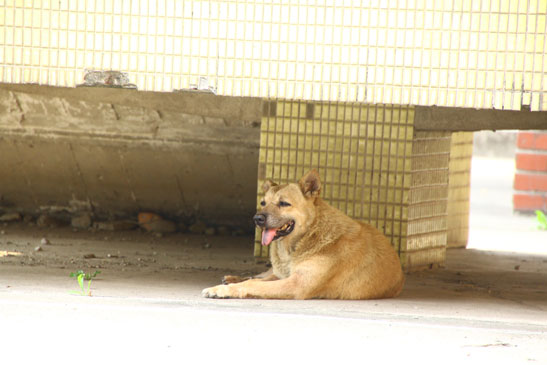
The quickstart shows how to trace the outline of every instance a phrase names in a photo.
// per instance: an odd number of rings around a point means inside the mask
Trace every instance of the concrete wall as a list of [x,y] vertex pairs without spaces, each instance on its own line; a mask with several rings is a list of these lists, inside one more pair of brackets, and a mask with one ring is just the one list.
[[57,88],[32,85],[3,85],[0,90],[0,212],[17,211],[34,215],[50,211],[70,213],[88,211],[100,217],[135,217],[139,211],[152,211],[185,223],[200,219],[212,224],[229,225],[252,230],[251,218],[255,209],[256,184],[262,100],[251,98],[224,97],[196,92],[166,93],[140,92],[133,90],[98,88]]

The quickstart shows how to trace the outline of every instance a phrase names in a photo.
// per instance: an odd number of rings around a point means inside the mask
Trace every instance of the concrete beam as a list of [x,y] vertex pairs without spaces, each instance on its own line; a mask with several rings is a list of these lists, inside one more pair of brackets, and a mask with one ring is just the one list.
[[12,84],[0,83],[0,89],[16,92],[46,96],[50,98],[77,99],[75,100],[132,107],[136,107],[162,111],[179,112],[210,117],[220,117],[224,119],[227,125],[240,124],[259,123],[262,112],[262,98],[220,96],[208,93],[190,91],[186,92],[161,92],[139,91],[132,89],[89,87],[70,88],[28,84]]
[[[10,84],[0,83],[0,89],[48,96],[97,102],[134,107],[143,107],[148,109],[178,112],[213,117],[220,117],[224,119],[227,125],[257,123],[262,113],[262,99],[249,97],[231,97],[195,92],[158,92],[138,91],[131,89],[107,88],[92,88],[88,87],[76,88],[59,87],[23,84]],[[415,121],[415,129],[427,131],[469,131],[515,129],[525,130],[532,129],[547,129],[547,111],[536,112],[524,111],[481,109],[427,106],[416,106]]]
[[415,106],[415,129],[427,131],[450,131],[454,132],[463,131],[495,130],[512,129],[528,130],[529,129],[547,129],[547,111],[536,112],[524,111],[481,109],[462,108],[427,106]]

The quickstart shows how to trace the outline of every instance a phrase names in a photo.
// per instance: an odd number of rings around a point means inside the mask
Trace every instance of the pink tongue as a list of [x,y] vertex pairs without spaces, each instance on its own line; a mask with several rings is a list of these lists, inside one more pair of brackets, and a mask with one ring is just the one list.
[[275,236],[276,232],[276,229],[264,229],[262,232],[262,245],[265,246],[269,245],[273,240]]

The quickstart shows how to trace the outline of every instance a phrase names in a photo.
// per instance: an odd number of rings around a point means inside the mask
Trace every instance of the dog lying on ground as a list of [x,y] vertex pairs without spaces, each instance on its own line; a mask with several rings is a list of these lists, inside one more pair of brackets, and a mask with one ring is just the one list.
[[405,282],[398,257],[386,237],[372,226],[352,219],[340,211],[324,202],[319,196],[321,185],[319,175],[316,170],[310,170],[297,184],[279,185],[267,180],[261,189],[266,193],[260,209],[254,217],[255,224],[262,229],[262,245],[270,245],[271,270],[256,277],[248,279],[231,276],[224,277],[224,284],[202,290],[202,296],[210,298],[244,298],[299,299],[321,298],[334,299],[374,299],[395,297],[399,295]]

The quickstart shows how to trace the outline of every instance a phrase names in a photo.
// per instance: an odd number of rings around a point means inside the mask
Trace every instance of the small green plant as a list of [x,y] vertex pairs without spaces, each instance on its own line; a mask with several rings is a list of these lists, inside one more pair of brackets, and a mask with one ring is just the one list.
[[539,224],[538,228],[543,230],[547,230],[547,219],[546,215],[542,211],[538,210],[535,211],[537,218],[537,220]]
[[[69,293],[85,296],[91,296],[91,292],[90,288],[92,281],[97,275],[102,272],[98,270],[93,273],[86,273],[82,270],[78,270],[77,272],[71,272],[69,277],[76,277],[78,284],[80,288],[80,292],[75,290]],[[87,282],[87,288],[84,286],[86,280]]]

